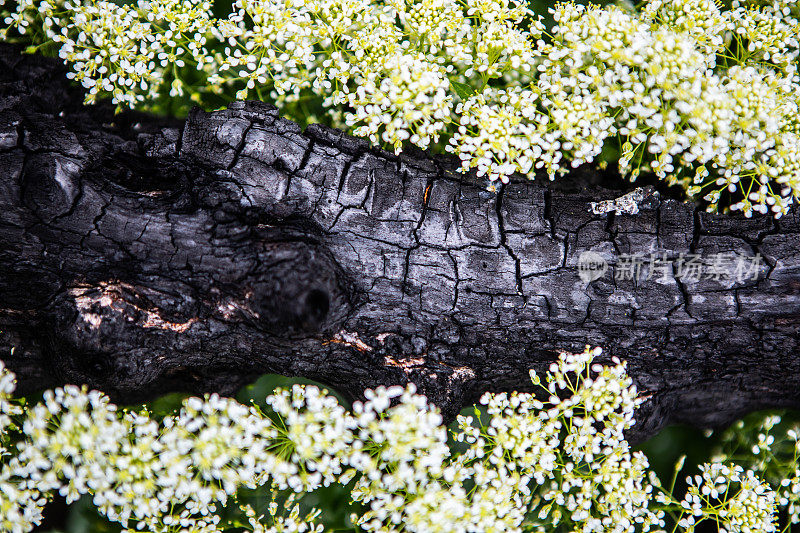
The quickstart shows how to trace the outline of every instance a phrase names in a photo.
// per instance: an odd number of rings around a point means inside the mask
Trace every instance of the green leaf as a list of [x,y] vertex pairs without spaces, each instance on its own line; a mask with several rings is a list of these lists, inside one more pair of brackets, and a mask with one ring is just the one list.
[[451,79],[450,84],[453,89],[458,96],[463,100],[465,100],[477,92],[472,87],[466,84],[455,81]]

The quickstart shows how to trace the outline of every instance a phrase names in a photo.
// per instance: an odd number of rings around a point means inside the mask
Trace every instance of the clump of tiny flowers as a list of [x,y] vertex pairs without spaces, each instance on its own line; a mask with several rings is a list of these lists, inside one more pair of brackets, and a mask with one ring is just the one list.
[[586,162],[606,163],[604,149],[619,152],[619,169],[633,181],[643,170],[685,188],[690,197],[704,200],[711,212],[721,208],[782,216],[800,196],[800,79],[797,68],[800,7],[794,0],[741,4],[723,10],[717,0],[648,0],[637,11],[618,5],[603,7],[563,2],[551,10],[557,25],[549,29],[518,0],[394,0],[377,4],[367,0],[237,0],[228,18],[214,18],[209,0],[139,0],[134,6],[102,0],[21,0],[4,16],[5,32],[13,28],[37,46],[52,45],[71,68],[70,75],[87,89],[87,103],[104,94],[121,106],[146,107],[160,98],[187,99],[214,107],[233,98],[272,99],[289,117],[304,123],[323,120],[399,150],[408,142],[424,149],[438,144],[459,156],[464,171],[475,169],[493,187],[518,172],[532,178],[539,168],[552,178]]
[[[7,532],[29,531],[42,520],[41,510],[46,500],[37,490],[24,488],[18,485],[12,477],[11,471],[6,468],[0,468],[0,531]],[[11,397],[15,389],[14,375],[5,370],[4,363],[0,360],[0,465],[5,463],[9,457],[13,454],[13,450],[8,450],[10,434],[17,430],[15,419],[24,413],[22,407],[16,402]]]
[[299,503],[296,503],[297,493],[290,493],[281,503],[276,502],[279,492],[273,487],[271,491],[271,501],[267,507],[271,525],[265,521],[265,514],[258,515],[255,509],[249,504],[244,504],[240,508],[247,520],[247,525],[242,522],[237,522],[238,526],[248,529],[255,533],[320,533],[325,530],[322,524],[314,522],[322,512],[318,509],[313,509],[305,515],[301,513]]
[[629,532],[656,529],[662,524],[662,513],[650,509],[653,488],[647,476],[648,461],[641,452],[632,452],[622,433],[634,424],[633,412],[641,402],[623,363],[614,358],[608,366],[592,362],[603,350],[587,348],[585,352],[562,357],[550,366],[543,383],[535,372],[531,372],[532,382],[542,390],[538,396],[530,393],[487,394],[480,398],[489,419],[488,423],[475,425],[472,417],[459,417],[459,431],[454,437],[471,445],[465,453],[466,463],[475,468],[475,482],[481,485],[498,486],[498,475],[502,474],[515,482],[507,490],[526,504],[529,523],[542,530],[597,531]]
[[685,511],[678,525],[692,531],[697,522],[704,520],[713,520],[720,524],[719,531],[725,533],[748,531],[770,533],[776,531],[776,495],[770,486],[759,478],[750,470],[745,471],[741,466],[716,463],[707,463],[700,467],[700,474],[688,478],[689,489],[681,504]]
[[[542,376],[530,372],[537,393],[485,393],[473,416],[460,416],[449,440],[440,412],[411,386],[380,387],[370,391],[348,411],[331,395],[317,387],[296,385],[290,390],[280,389],[267,398],[265,410],[214,395],[186,399],[179,412],[157,421],[145,410],[133,412],[118,409],[101,393],[71,386],[46,392],[42,401],[21,412],[11,398],[14,377],[0,362],[0,413],[4,413],[0,444],[14,432],[16,442],[0,463],[0,531],[30,531],[41,519],[41,507],[56,491],[70,501],[89,494],[99,512],[131,531],[177,532],[186,531],[218,532],[230,526],[261,533],[284,531],[323,532],[319,510],[301,511],[302,495],[331,484],[352,484],[352,499],[366,508],[350,518],[364,532],[511,531],[627,532],[663,530],[666,511],[679,518],[675,530],[692,530],[698,520],[715,519],[729,531],[771,531],[775,524],[776,494],[754,471],[717,461],[701,466],[701,474],[689,480],[689,493],[680,500],[662,487],[642,453],[632,451],[623,434],[634,424],[634,411],[643,401],[621,361],[596,362],[603,350],[587,348],[582,354],[562,353]],[[262,510],[240,501],[239,490],[260,488],[271,490],[272,501]]]
[[717,450],[712,458],[714,462],[734,462],[765,480],[774,488],[776,504],[784,509],[788,524],[800,524],[800,425],[789,417],[785,417],[780,414],[771,413],[766,415],[753,414],[737,422],[721,433]]

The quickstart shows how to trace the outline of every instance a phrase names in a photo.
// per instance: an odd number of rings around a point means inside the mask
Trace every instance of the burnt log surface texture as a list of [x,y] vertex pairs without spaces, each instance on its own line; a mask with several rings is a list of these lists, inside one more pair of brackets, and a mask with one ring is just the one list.
[[[532,390],[527,369],[545,370],[561,350],[582,351],[586,344],[603,346],[604,356],[624,359],[641,393],[647,396],[632,437],[638,441],[672,421],[716,427],[759,407],[800,407],[800,217],[795,208],[781,220],[705,214],[692,206],[648,191],[638,214],[593,214],[589,202],[618,197],[622,192],[597,186],[598,172],[582,167],[558,181],[516,179],[494,195],[473,177],[458,174],[454,159],[413,153],[396,156],[335,130],[315,125],[303,131],[263,102],[236,102],[216,112],[193,111],[184,123],[133,113],[114,115],[111,105],[82,106],[82,91],[69,85],[59,60],[21,55],[19,49],[3,43],[0,54],[0,356],[17,375],[21,394],[70,382],[105,390],[116,402],[136,402],[170,390],[230,393],[265,372],[305,376],[328,384],[352,399],[369,387],[412,382],[450,417],[488,390]],[[675,271],[680,254],[699,254],[704,260],[718,253],[763,258],[755,279],[697,279],[685,283]],[[623,256],[655,253],[668,260],[657,276],[618,280]],[[589,250],[609,261],[609,271],[590,283],[579,277],[578,257]]]

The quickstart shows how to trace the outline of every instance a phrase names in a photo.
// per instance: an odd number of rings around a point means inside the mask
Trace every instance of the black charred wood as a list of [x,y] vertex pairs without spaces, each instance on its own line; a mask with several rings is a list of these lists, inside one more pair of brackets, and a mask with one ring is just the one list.
[[[412,382],[450,417],[488,390],[531,390],[528,368],[545,369],[561,350],[582,351],[586,344],[603,346],[607,357],[625,358],[645,401],[633,438],[643,438],[670,421],[716,427],[759,407],[800,407],[800,217],[796,208],[782,219],[705,214],[695,207],[648,192],[638,214],[593,214],[590,203],[622,194],[597,185],[598,172],[582,166],[561,182],[515,180],[494,195],[473,177],[458,174],[454,159],[411,153],[398,156],[370,147],[366,142],[322,126],[301,129],[263,102],[235,102],[226,110],[207,113],[195,109],[183,124],[134,113],[114,115],[110,104],[83,107],[81,91],[68,84],[58,60],[20,55],[18,48],[0,44],[0,356],[17,375],[21,394],[66,383],[84,383],[107,392],[118,402],[138,401],[172,390],[230,393],[268,371],[323,381],[353,399],[367,387]],[[720,252],[764,259],[755,279],[680,281],[673,266],[682,253],[708,258]],[[636,280],[617,279],[625,255],[651,256],[667,257],[671,270]],[[610,269],[590,283],[579,277],[578,257],[589,250],[609,260]]]

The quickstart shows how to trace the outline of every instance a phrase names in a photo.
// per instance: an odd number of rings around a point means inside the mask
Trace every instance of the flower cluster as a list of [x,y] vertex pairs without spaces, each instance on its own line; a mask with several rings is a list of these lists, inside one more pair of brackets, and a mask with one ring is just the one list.
[[530,498],[530,482],[540,486],[538,504],[531,506],[531,520],[540,527],[550,529],[569,524],[570,531],[609,531],[618,532],[647,531],[662,524],[660,513],[649,510],[653,489],[647,478],[648,461],[641,452],[632,452],[622,433],[633,425],[633,411],[641,403],[635,387],[626,373],[624,364],[615,359],[613,367],[593,364],[593,359],[602,353],[599,348],[565,358],[551,365],[543,385],[537,373],[531,372],[532,381],[542,387],[543,402],[531,394],[485,394],[481,400],[491,421],[484,427],[473,427],[471,418],[459,419],[461,431],[455,438],[472,444],[465,454],[470,464],[487,456],[491,471],[484,459],[477,463],[477,483],[496,486],[499,472],[517,481],[515,496],[523,501]]
[[774,491],[777,504],[785,509],[789,524],[800,524],[800,428],[776,413],[765,416],[752,415],[736,423],[721,434],[718,448],[712,460],[716,462],[734,461],[738,465],[751,471],[770,484]]
[[4,21],[35,43],[54,43],[72,70],[70,76],[85,85],[88,103],[104,93],[120,105],[142,106],[164,96],[218,103],[226,98],[271,98],[291,117],[305,123],[327,117],[331,123],[399,150],[408,141],[424,149],[437,144],[460,156],[465,171],[472,168],[492,182],[543,168],[551,178],[583,163],[597,161],[605,149],[619,152],[621,172],[633,179],[644,170],[684,187],[690,197],[705,199],[711,211],[722,208],[782,216],[800,195],[800,79],[797,68],[800,9],[794,0],[778,0],[762,5],[734,3],[731,9],[723,10],[717,0],[648,0],[639,10],[560,3],[552,11],[557,25],[549,30],[518,0],[391,0],[381,4],[363,0],[236,0],[228,18],[213,18],[208,0],[141,0],[134,6],[102,0],[20,0]]
[[[271,489],[272,500],[268,506],[268,512],[271,518],[272,526],[265,524],[265,515],[257,516],[256,510],[249,504],[243,505],[239,508],[245,514],[250,530],[254,533],[320,533],[325,530],[323,525],[314,522],[319,516],[321,512],[317,509],[313,509],[304,516],[301,515],[300,506],[296,501],[297,495],[293,493],[288,495],[280,506],[277,502],[278,490]],[[284,511],[278,514],[280,510]]]
[[212,26],[210,2],[197,0],[159,0],[143,1],[137,8],[127,4],[120,5],[106,0],[94,0],[85,3],[68,1],[46,1],[36,4],[18,4],[17,10],[6,17],[4,22],[24,33],[33,32],[39,24],[46,40],[58,44],[58,55],[72,67],[67,77],[80,82],[87,90],[86,103],[94,103],[99,95],[109,95],[116,104],[132,107],[145,104],[166,93],[173,97],[183,95],[182,69],[189,63],[202,70],[207,64],[214,71],[213,60],[207,57],[206,40]]
[[775,494],[768,484],[759,479],[752,471],[745,471],[741,466],[716,463],[701,465],[701,474],[688,478],[689,490],[681,505],[687,512],[678,524],[690,530],[701,520],[713,520],[722,526],[718,530],[724,533],[743,531],[755,531],[770,533],[776,531],[776,499]]
[[[14,447],[0,462],[0,531],[30,531],[41,519],[41,508],[55,491],[72,501],[88,493],[101,514],[131,530],[214,532],[233,526],[260,533],[323,531],[319,510],[301,513],[300,496],[332,483],[352,486],[352,499],[365,507],[350,520],[364,531],[399,532],[567,531],[580,533],[662,531],[668,515],[677,517],[674,530],[692,530],[697,522],[713,519],[729,531],[775,531],[777,505],[786,505],[800,484],[796,477],[779,481],[779,495],[753,470],[725,463],[723,458],[702,466],[699,475],[689,478],[687,495],[680,500],[662,487],[642,453],[632,451],[623,434],[634,424],[634,410],[643,401],[619,359],[605,365],[594,362],[603,351],[589,348],[581,354],[561,354],[542,377],[530,371],[537,393],[486,393],[472,416],[460,416],[449,440],[440,413],[410,386],[371,390],[348,411],[322,389],[298,385],[268,396],[265,410],[213,395],[185,400],[179,412],[159,420],[146,411],[120,411],[101,393],[70,386],[46,392],[43,400],[22,412],[11,398],[14,377],[0,364],[0,444],[7,444],[13,433]],[[273,498],[264,511],[240,500],[240,488],[269,488]],[[765,436],[752,450],[762,453],[771,441]],[[240,515],[230,519],[231,502]]]
[[[42,520],[41,509],[46,501],[37,490],[30,490],[19,486],[12,478],[11,472],[5,468],[0,468],[0,531],[5,532],[29,531]],[[12,400],[11,396],[15,389],[14,376],[5,370],[3,363],[0,360],[0,464],[4,463],[13,452],[7,448],[7,436],[17,429],[13,419],[22,414],[22,408]]]
[[[540,68],[539,88],[543,90],[543,104],[558,121],[559,138],[568,140],[573,165],[590,160],[600,152],[604,139],[616,135],[622,140],[620,167],[633,178],[642,170],[650,170],[663,179],[684,184],[691,196],[703,196],[715,211],[724,192],[742,199],[729,206],[751,216],[753,210],[780,216],[798,194],[797,133],[798,80],[795,63],[780,61],[780,68],[755,55],[736,55],[723,44],[738,50],[751,45],[741,36],[739,20],[770,16],[768,12],[745,8],[722,12],[713,2],[682,0],[671,2],[650,1],[640,13],[563,4],[555,10],[558,24],[553,42],[544,48],[548,54]],[[797,48],[790,38],[787,46],[775,44],[769,52],[796,59]],[[798,33],[797,19],[774,14],[776,26]],[[725,58],[724,64],[718,64],[718,57]]]

